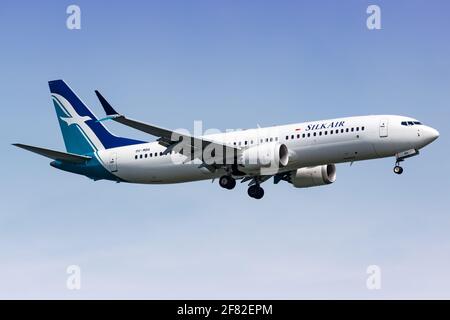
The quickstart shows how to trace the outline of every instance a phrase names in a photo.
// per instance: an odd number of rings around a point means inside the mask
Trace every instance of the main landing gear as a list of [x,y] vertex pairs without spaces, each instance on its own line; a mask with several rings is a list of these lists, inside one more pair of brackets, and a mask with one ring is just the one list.
[[248,195],[251,197],[255,199],[261,199],[264,195],[264,189],[257,184],[253,185],[248,188]]
[[220,177],[219,181],[219,185],[224,188],[229,190],[233,189],[236,185],[236,181],[233,177],[228,175],[223,175],[225,176]]
[[[264,189],[260,186],[258,182],[257,182],[249,187],[247,192],[250,197],[256,199],[260,199],[265,196],[264,195]],[[235,179],[230,175],[223,175],[225,176],[221,176],[219,180],[219,184],[222,188],[230,190],[233,189],[236,185],[236,179]]]
[[[256,199],[261,199],[264,195],[264,189],[260,187],[260,180],[256,181],[255,183],[248,188],[248,195],[253,198]],[[236,180],[230,175],[224,175],[220,177],[219,181],[219,185],[223,188],[230,190],[236,187]]]

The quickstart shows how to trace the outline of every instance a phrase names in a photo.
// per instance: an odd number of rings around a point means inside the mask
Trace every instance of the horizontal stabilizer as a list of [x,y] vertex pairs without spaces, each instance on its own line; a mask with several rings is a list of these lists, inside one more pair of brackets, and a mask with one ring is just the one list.
[[87,156],[79,155],[71,153],[67,153],[48,149],[33,146],[21,144],[16,143],[18,144],[13,144],[14,146],[30,151],[49,158],[51,159],[63,161],[80,164],[85,162],[91,159],[91,157]]

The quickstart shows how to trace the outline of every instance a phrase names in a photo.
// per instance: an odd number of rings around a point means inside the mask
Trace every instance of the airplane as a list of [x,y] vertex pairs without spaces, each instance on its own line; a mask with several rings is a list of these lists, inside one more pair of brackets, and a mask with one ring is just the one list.
[[[357,116],[227,132],[196,136],[131,119],[117,112],[105,98],[96,90],[96,94],[106,114],[104,118],[98,119],[63,80],[49,81],[49,87],[67,152],[59,151],[17,143],[13,145],[52,159],[51,166],[61,170],[85,176],[91,179],[144,184],[166,184],[217,179],[221,187],[231,190],[236,186],[236,181],[248,182],[248,195],[256,200],[264,197],[264,190],[260,185],[272,178],[275,184],[284,181],[297,188],[305,188],[332,184],[336,179],[336,164],[388,157],[395,157],[394,173],[402,175],[403,169],[400,165],[407,158],[418,155],[420,150],[438,138],[439,132],[413,118],[396,115],[379,115]],[[157,137],[156,141],[150,142],[115,136],[103,125],[107,121],[114,121]]]

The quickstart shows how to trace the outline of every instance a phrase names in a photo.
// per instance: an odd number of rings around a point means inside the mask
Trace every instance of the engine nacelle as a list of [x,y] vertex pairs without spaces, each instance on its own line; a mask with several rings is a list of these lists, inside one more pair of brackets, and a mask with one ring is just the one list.
[[268,170],[273,169],[275,173],[280,168],[287,166],[289,161],[289,153],[288,149],[285,144],[282,144],[275,142],[271,143],[264,143],[247,149],[242,152],[239,163],[242,168],[249,170],[256,170],[264,168],[267,168]]
[[292,172],[290,181],[294,187],[299,188],[304,188],[324,185],[333,183],[336,179],[336,166],[333,164],[327,164],[329,165],[324,165],[312,167],[307,167],[298,169]]

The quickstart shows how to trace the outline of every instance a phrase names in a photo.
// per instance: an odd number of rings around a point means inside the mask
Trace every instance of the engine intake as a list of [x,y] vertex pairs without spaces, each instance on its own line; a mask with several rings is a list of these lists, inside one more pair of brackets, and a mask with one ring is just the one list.
[[324,185],[333,183],[336,179],[336,165],[332,164],[318,166],[302,168],[296,170],[291,173],[291,177],[290,181],[294,187],[299,188],[304,188]]

